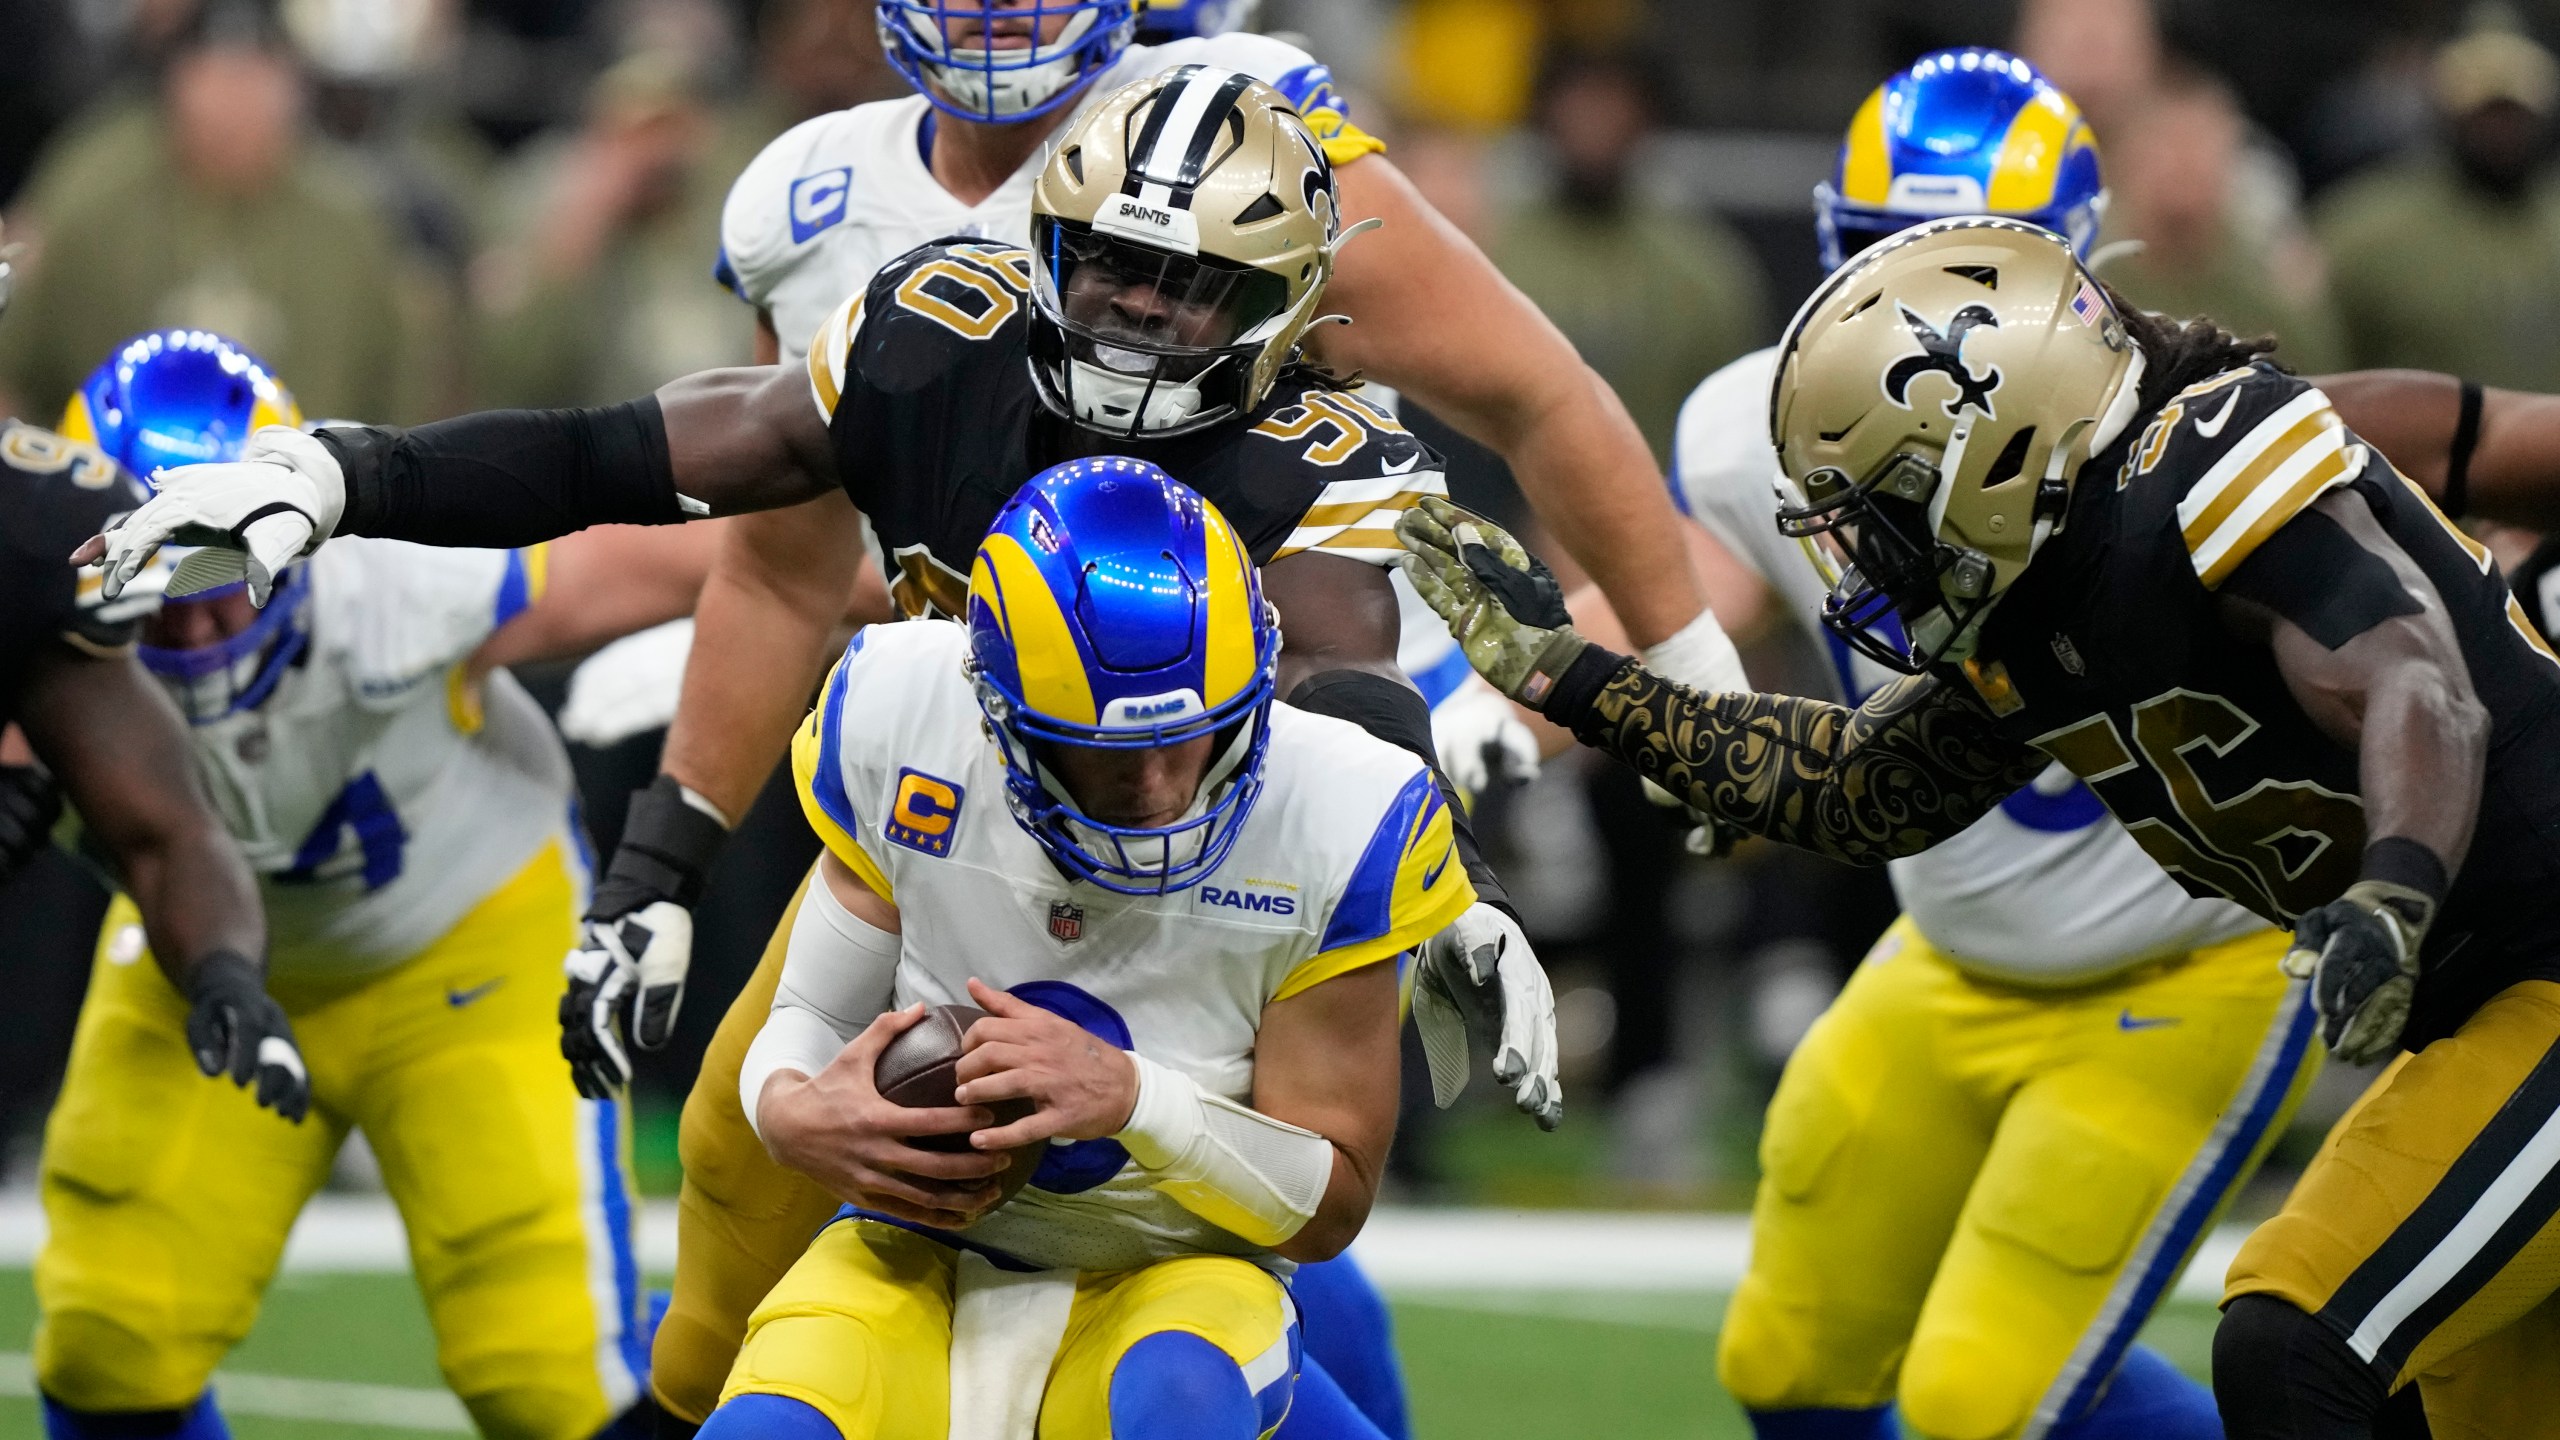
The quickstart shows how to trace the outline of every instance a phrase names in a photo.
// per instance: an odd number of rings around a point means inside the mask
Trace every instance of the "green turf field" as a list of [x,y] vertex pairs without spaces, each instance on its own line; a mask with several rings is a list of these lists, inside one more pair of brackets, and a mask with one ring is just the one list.
[[[1623,1440],[1748,1440],[1740,1414],[1714,1384],[1712,1354],[1721,1296],[1472,1292],[1403,1299],[1395,1307],[1419,1440],[1466,1440],[1492,1434],[1518,1440],[1606,1435]],[[271,1294],[258,1330],[226,1365],[228,1410],[238,1440],[384,1440],[460,1430],[459,1407],[440,1391],[424,1314],[404,1276],[287,1276]],[[24,1357],[34,1313],[29,1278],[24,1271],[0,1271],[0,1440],[32,1440],[41,1433]],[[2193,1373],[2203,1373],[2214,1313],[2203,1305],[2172,1304],[2145,1336]],[[335,1418],[283,1419],[278,1412]]]

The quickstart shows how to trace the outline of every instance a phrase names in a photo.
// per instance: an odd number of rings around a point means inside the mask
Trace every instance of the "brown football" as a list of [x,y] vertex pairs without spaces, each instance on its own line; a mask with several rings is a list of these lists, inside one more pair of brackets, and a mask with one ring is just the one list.
[[[963,1052],[963,1038],[969,1026],[986,1015],[981,1009],[964,1004],[929,1006],[923,1019],[893,1039],[875,1062],[875,1088],[889,1102],[909,1108],[939,1108],[954,1105],[955,1067]],[[1037,1143],[1014,1149],[1007,1169],[998,1177],[1004,1199],[1009,1200],[1030,1178],[1046,1150],[1046,1145]],[[912,1137],[908,1143],[923,1150],[962,1153],[971,1149],[965,1132]],[[990,1105],[997,1125],[1009,1124],[1030,1115],[1035,1108],[1029,1100],[1017,1099]]]

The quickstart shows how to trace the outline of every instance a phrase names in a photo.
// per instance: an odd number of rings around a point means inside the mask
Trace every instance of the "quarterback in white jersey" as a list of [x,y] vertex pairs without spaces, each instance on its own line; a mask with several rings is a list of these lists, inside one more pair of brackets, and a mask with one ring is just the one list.
[[[1174,1434],[1253,1440],[1286,1414],[1298,1364],[1292,1311],[1281,1283],[1292,1262],[1336,1255],[1364,1221],[1393,1124],[1397,959],[1473,904],[1442,795],[1418,758],[1340,721],[1274,704],[1277,629],[1245,547],[1217,509],[1149,463],[1108,457],[1059,465],[1028,484],[999,516],[972,565],[968,623],[875,626],[855,638],[794,745],[794,778],[828,853],[796,922],[774,1009],[740,1073],[741,1100],[774,1155],[856,1201],[763,1301],[705,1435],[1029,1437]],[[984,1006],[963,1038],[952,1108],[904,1110],[871,1088],[885,1042],[919,1019],[915,1004]],[[970,1143],[939,1155],[905,1141],[960,1132]]]
[[[1753,1415],[1837,1411],[1840,1436],[1897,1434],[1887,1405],[1921,1435],[2218,1437],[2211,1397],[2131,1341],[2209,1223],[2249,1173],[2316,1067],[2317,1048],[2298,1044],[2311,1012],[2277,967],[2286,938],[2235,904],[2189,896],[2071,774],[2057,764],[1958,836],[1888,866],[1903,911],[1790,1059],[1768,1115],[1751,1261],[1718,1345],[1722,1379]],[[1850,126],[1839,173],[1816,193],[1827,263],[1946,208],[2008,207],[2087,246],[2104,203],[2095,148],[2075,107],[2022,60],[1971,49],[1928,56],[1875,91]],[[1833,577],[1776,524],[1782,474],[1768,429],[1777,350],[1742,356],[1702,383],[1682,407],[1669,476],[1677,506],[1772,588],[1797,629],[1829,654],[1841,699],[1853,703],[1897,676],[1823,624]]]
[[[356,539],[286,569],[263,610],[233,588],[160,603],[172,564],[115,604],[153,612],[143,620],[141,658],[187,715],[194,767],[258,881],[272,935],[267,984],[292,1021],[311,1075],[310,1117],[290,1126],[227,1088],[203,1086],[181,1035],[187,1007],[153,964],[132,902],[119,896],[108,911],[60,1102],[48,1129],[40,1179],[50,1233],[37,1261],[36,1374],[60,1433],[91,1435],[140,1413],[203,1411],[189,1425],[211,1423],[210,1373],[248,1328],[295,1219],[351,1130],[363,1130],[406,1225],[446,1377],[483,1434],[529,1440],[584,1440],[629,1423],[647,1373],[623,1107],[579,1098],[557,1051],[558,955],[572,943],[589,873],[566,752],[538,706],[493,659],[492,636],[557,630],[545,550],[460,550]],[[167,460],[217,457],[261,423],[296,423],[292,400],[253,357],[208,332],[168,331],[130,341],[75,397],[64,427],[144,472]]]

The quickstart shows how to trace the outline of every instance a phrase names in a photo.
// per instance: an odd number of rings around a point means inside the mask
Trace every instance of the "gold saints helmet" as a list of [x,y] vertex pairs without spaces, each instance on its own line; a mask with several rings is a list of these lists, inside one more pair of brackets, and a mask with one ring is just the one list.
[[1973,629],[2062,518],[2075,471],[2129,424],[2143,362],[2114,307],[2061,235],[2022,221],[1971,215],[1932,221],[1878,244],[1832,275],[1801,308],[1782,340],[1769,422],[1782,467],[1780,530],[1803,541],[1834,580],[1824,622],[1860,653],[1907,674],[1968,653]]
[[1175,435],[1246,415],[1262,401],[1310,326],[1342,242],[1332,169],[1319,144],[1281,93],[1243,74],[1190,64],[1129,85],[1087,112],[1060,139],[1034,187],[1032,231],[1035,281],[1029,340],[1036,387],[1049,408],[1089,429],[1126,437]]

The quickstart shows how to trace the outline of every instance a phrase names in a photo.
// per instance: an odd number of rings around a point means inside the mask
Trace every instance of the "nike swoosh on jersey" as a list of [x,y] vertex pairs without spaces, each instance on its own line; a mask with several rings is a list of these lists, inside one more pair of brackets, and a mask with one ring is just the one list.
[[2210,420],[2199,419],[2196,424],[2197,433],[2206,438],[2213,438],[2219,435],[2233,412],[2240,394],[2239,387],[2233,387],[2227,394],[2226,402],[2218,413]]
[[2156,1017],[2135,1017],[2128,1007],[2120,1010],[2117,1022],[2119,1030],[2134,1031],[2173,1026],[2181,1023],[2181,1017],[2170,1016]]
[[1410,455],[1399,461],[1381,461],[1380,474],[1388,476],[1404,474],[1414,470],[1420,459],[1419,455]]
[[1450,851],[1444,854],[1440,862],[1431,868],[1422,878],[1421,889],[1426,892],[1430,890],[1447,867],[1454,852],[1454,846]]
[[457,990],[448,988],[447,1000],[450,1007],[459,1009],[470,1005],[483,998],[506,982],[503,976],[466,989]]

